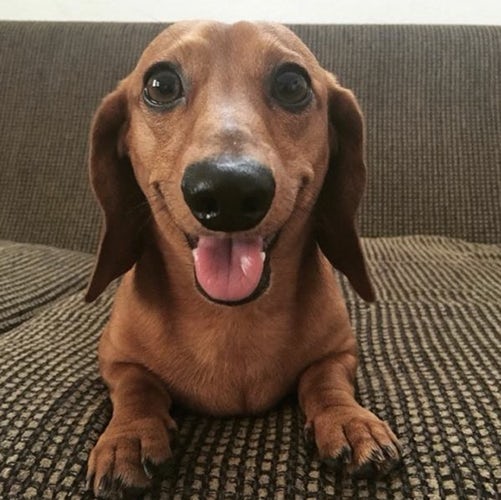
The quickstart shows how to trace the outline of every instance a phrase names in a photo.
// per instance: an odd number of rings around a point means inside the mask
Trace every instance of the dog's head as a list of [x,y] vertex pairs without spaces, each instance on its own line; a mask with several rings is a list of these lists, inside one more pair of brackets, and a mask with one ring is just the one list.
[[96,114],[91,133],[90,169],[93,188],[103,209],[105,224],[98,259],[86,298],[93,301],[109,282],[131,268],[140,256],[150,219],[168,244],[173,244],[190,259],[198,289],[210,300],[234,305],[257,298],[268,286],[270,271],[269,256],[280,243],[289,245],[291,253],[296,251],[295,240],[301,233],[315,239],[329,261],[346,275],[357,292],[367,300],[374,299],[355,226],[355,215],[366,182],[363,156],[363,125],[360,110],[352,93],[339,85],[333,75],[324,70],[304,44],[288,28],[273,24],[177,23],[163,32],[148,46],[132,73],[103,101]]

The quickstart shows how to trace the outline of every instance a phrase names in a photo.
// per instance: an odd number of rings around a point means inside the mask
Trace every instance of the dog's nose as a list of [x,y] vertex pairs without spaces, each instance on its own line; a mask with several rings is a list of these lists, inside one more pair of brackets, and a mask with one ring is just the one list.
[[255,161],[244,159],[222,159],[197,162],[187,167],[183,177],[181,186],[184,198],[193,215],[205,227],[211,230],[228,232],[248,230],[256,226],[264,217],[270,208],[275,190],[275,182],[270,169]]

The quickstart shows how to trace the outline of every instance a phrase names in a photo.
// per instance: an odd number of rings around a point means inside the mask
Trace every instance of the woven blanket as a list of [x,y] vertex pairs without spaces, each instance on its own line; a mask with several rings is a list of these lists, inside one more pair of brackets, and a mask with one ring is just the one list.
[[[358,399],[392,426],[404,445],[404,465],[384,480],[353,480],[347,475],[324,468],[306,444],[302,432],[303,418],[293,397],[260,417],[226,419],[208,418],[177,409],[174,414],[181,431],[174,450],[174,466],[152,498],[254,499],[389,498],[412,499],[465,498],[498,498],[501,493],[501,367],[501,246],[476,244],[440,237],[417,236],[364,240],[378,295],[378,302],[369,305],[359,301],[343,279],[342,283],[361,350],[358,380]],[[40,246],[2,242],[0,252],[0,498],[82,498],[85,491],[86,457],[111,416],[111,406],[98,372],[96,350],[99,333],[107,319],[112,302],[113,286],[92,305],[83,304],[83,290],[94,259],[87,254]]]

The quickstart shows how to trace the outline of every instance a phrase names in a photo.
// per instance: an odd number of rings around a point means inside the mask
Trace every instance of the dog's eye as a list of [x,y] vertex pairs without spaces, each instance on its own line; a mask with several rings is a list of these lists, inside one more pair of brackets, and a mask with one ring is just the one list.
[[311,84],[310,79],[306,71],[301,67],[295,64],[290,63],[282,66],[275,74],[272,85],[272,96],[283,106],[293,111],[299,110],[307,105],[311,101],[312,95]]
[[177,72],[170,68],[160,68],[150,74],[146,81],[143,94],[145,101],[150,105],[154,107],[168,108],[174,105],[184,94],[181,78]]

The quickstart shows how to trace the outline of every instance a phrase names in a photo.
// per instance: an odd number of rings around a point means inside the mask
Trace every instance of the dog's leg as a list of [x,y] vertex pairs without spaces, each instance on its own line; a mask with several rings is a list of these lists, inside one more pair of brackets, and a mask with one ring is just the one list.
[[169,433],[176,430],[176,425],[169,413],[171,400],[161,381],[143,367],[134,364],[120,363],[101,363],[101,373],[109,388],[113,407],[113,415],[106,429],[99,439],[89,458],[88,467],[88,488],[94,491],[96,496],[107,497],[117,492],[128,491],[134,494],[151,486],[151,479],[163,470],[171,457],[170,440]]
[[354,384],[357,360],[354,348],[347,351],[333,354],[310,366],[302,375],[299,386],[299,400],[306,417],[305,433],[314,439],[321,459],[328,465],[336,468],[345,466],[349,472],[358,477],[383,476],[400,462],[400,448],[397,439],[387,424],[359,405],[354,398]]

